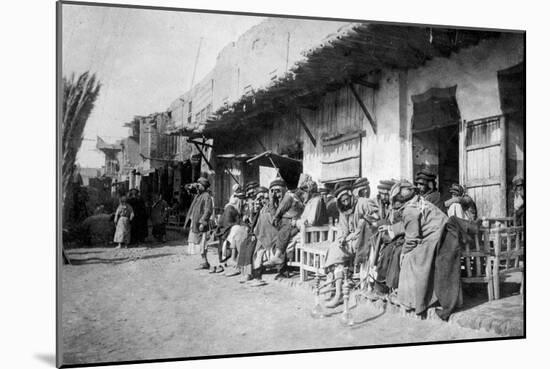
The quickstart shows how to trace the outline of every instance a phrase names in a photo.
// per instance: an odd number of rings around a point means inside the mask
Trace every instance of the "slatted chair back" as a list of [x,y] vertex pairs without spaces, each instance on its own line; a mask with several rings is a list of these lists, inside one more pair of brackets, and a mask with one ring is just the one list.
[[302,226],[301,231],[301,239],[297,254],[299,254],[297,262],[298,262],[300,269],[300,279],[304,282],[307,278],[307,274],[308,272],[324,274],[324,265],[326,253],[330,245],[336,240],[337,228],[330,225],[325,225],[323,226]]
[[484,227],[487,228],[491,229],[505,227],[512,227],[516,226],[516,219],[513,217],[489,217],[487,218],[483,218],[484,223]]
[[492,280],[492,272],[488,259],[491,254],[491,248],[490,233],[489,229],[482,228],[476,236],[473,236],[473,242],[464,242],[461,254],[461,279],[463,283],[486,283],[487,287],[488,299],[491,300],[494,298],[494,290]]
[[[525,231],[523,226],[514,226],[512,227],[504,227],[491,229],[490,231],[492,258],[492,276],[494,287],[495,299],[500,298],[500,282],[501,278],[505,277],[511,273],[519,271],[523,273],[524,269],[525,237]],[[520,289],[523,290],[523,285]]]

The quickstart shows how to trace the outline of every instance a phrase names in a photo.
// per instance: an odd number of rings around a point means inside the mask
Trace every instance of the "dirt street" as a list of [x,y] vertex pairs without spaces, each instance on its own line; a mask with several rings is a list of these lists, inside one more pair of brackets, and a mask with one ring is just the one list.
[[387,313],[372,311],[362,304],[352,309],[357,324],[354,328],[342,327],[338,315],[320,320],[311,319],[309,312],[313,305],[313,294],[301,288],[293,288],[277,282],[257,288],[240,284],[237,277],[227,277],[193,269],[199,264],[199,256],[186,254],[186,247],[174,245],[168,246],[119,250],[104,248],[70,250],[69,255],[76,260],[73,265],[63,267],[62,284],[63,355],[65,364],[92,363],[112,361],[165,358],[291,350],[314,349],[343,346],[356,346],[491,337],[495,334],[461,328],[455,325],[431,320],[422,321]]

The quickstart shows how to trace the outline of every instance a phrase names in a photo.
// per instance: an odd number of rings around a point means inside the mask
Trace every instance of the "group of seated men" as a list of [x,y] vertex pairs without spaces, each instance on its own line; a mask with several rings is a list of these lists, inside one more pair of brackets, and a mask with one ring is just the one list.
[[300,237],[299,233],[302,225],[317,226],[336,223],[338,229],[336,239],[327,251],[324,266],[333,282],[326,306],[332,309],[343,302],[342,283],[344,274],[357,269],[358,265],[369,265],[369,274],[363,277],[368,287],[364,293],[370,299],[385,299],[421,314],[430,306],[439,302],[438,316],[446,320],[460,302],[460,243],[467,242],[478,231],[479,223],[475,204],[461,185],[453,184],[449,191],[453,197],[444,202],[436,186],[436,175],[426,170],[416,173],[414,184],[406,180],[381,180],[377,187],[378,192],[375,198],[371,198],[370,184],[367,178],[359,178],[354,183],[342,182],[337,184],[332,192],[314,182],[309,175],[301,174],[297,189],[289,190],[284,180],[278,177],[266,188],[253,181],[243,187],[235,185],[230,199],[225,206],[214,232],[218,240],[218,264],[212,267],[207,259],[205,233],[213,229],[208,221],[212,212],[212,202],[208,190],[209,182],[204,178],[199,179],[199,192],[191,207],[191,222],[190,243],[201,243],[203,261],[199,268],[230,277],[241,275],[240,282],[256,286],[266,285],[261,274],[268,268],[277,270],[276,278],[289,277],[286,261],[290,260]]

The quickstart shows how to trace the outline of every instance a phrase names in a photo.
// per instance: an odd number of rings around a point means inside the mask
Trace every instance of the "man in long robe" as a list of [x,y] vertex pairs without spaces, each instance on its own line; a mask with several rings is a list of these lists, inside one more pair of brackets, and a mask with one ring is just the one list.
[[395,280],[399,273],[399,261],[403,237],[398,236],[390,237],[386,231],[390,225],[400,221],[392,211],[390,201],[389,193],[395,182],[394,180],[382,180],[377,187],[378,191],[377,198],[379,220],[378,223],[379,227],[378,232],[379,232],[378,245],[373,245],[374,249],[369,258],[369,287],[365,293],[367,298],[374,300],[379,299],[385,299],[386,295],[397,282]]
[[363,251],[368,247],[368,241],[373,231],[373,220],[377,219],[377,208],[376,204],[373,200],[366,198],[362,198],[356,199],[352,193],[352,187],[348,184],[344,182],[337,185],[334,192],[339,209],[338,230],[336,239],[334,243],[330,245],[326,255],[324,267],[333,270],[333,274],[335,286],[335,293],[333,299],[326,304],[326,307],[333,308],[337,306],[343,302],[342,295],[342,283],[344,268],[347,264],[353,268],[353,264],[357,262],[356,255],[365,258],[367,254]]
[[148,227],[147,210],[144,202],[140,195],[139,191],[136,189],[131,189],[129,192],[128,203],[132,208],[134,212],[134,218],[131,224],[131,244],[139,244],[144,242],[148,235]]
[[190,245],[199,244],[201,255],[203,262],[199,265],[199,269],[210,269],[210,265],[207,259],[207,249],[206,245],[207,241],[207,235],[210,230],[210,221],[213,211],[213,200],[208,190],[210,183],[208,179],[204,177],[200,177],[197,181],[196,186],[198,193],[193,201],[189,210],[187,218],[185,222],[184,227],[190,222],[190,228],[188,242]]
[[241,217],[243,205],[244,193],[240,186],[234,186],[234,192],[227,203],[224,207],[224,210],[221,216],[215,232],[215,236],[218,240],[218,265],[213,267],[211,271],[213,273],[222,273],[225,269],[225,262],[229,256],[223,254],[224,248],[224,244],[228,237],[233,226],[239,223]]
[[433,204],[417,194],[413,185],[406,180],[398,182],[392,189],[390,195],[392,202],[397,201],[404,203],[401,209],[405,238],[401,256],[401,267],[399,279],[399,286],[397,295],[400,305],[408,309],[413,309],[419,315],[424,313],[431,304],[436,300],[434,292],[434,263],[435,253],[440,241],[447,217],[442,211]]
[[286,183],[280,178],[276,178],[270,185],[270,191],[274,192],[274,198],[282,198],[279,203],[273,217],[273,225],[278,229],[275,253],[269,261],[265,263],[265,266],[279,266],[279,276],[283,276],[283,272],[285,264],[286,249],[292,237],[296,235],[299,231],[296,225],[296,222],[302,214],[304,205],[300,197],[297,193],[287,190]]
[[273,216],[276,209],[273,203],[267,188],[263,187],[258,187],[256,195],[257,217],[255,221],[253,230],[256,242],[252,263],[254,281],[252,283],[253,286],[260,286],[266,283],[262,280],[263,264],[269,260],[274,252],[277,236],[277,230],[273,225]]

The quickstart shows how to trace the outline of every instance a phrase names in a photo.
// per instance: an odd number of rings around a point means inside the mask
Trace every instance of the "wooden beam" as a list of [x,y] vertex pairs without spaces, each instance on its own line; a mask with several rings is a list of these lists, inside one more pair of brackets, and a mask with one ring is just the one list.
[[193,143],[207,164],[210,170],[214,170],[212,165],[211,164],[208,160],[207,158],[200,147],[196,142],[193,142]]
[[193,139],[188,139],[188,141],[186,142],[192,143],[196,145],[207,146],[205,147],[213,148],[213,145],[211,145],[207,143],[198,141],[194,141]]
[[378,89],[379,85],[378,84],[369,82],[361,79],[358,79],[354,81],[356,83],[375,90]]
[[257,141],[261,147],[264,152],[268,150],[267,149],[265,145],[263,143],[258,137],[257,140]]
[[317,143],[315,138],[304,121],[297,109],[295,113],[299,122],[304,129],[306,133],[311,141],[314,147],[316,147],[316,143]]
[[349,83],[349,86],[353,94],[358,102],[360,106],[370,123],[374,133],[377,134],[377,127],[376,123],[370,114],[367,108],[361,99],[353,84],[354,83]]

